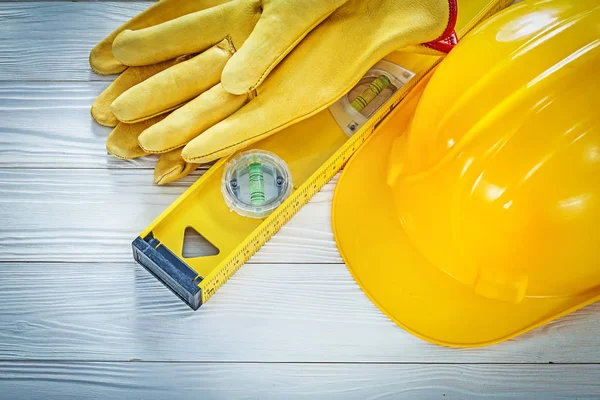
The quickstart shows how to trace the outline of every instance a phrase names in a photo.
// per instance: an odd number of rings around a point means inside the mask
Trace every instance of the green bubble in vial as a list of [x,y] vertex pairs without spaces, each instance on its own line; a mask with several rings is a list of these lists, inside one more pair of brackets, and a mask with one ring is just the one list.
[[248,166],[249,172],[250,196],[250,200],[252,205],[259,206],[264,204],[265,200],[264,181],[262,164],[258,162],[254,162]]
[[381,75],[373,80],[369,86],[355,99],[351,102],[351,107],[360,112],[388,86],[389,86],[391,82],[389,78],[385,75]]

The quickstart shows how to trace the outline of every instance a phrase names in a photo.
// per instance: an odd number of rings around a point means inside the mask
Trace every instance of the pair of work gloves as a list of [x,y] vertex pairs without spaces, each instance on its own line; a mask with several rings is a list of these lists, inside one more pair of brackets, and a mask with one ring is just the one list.
[[131,159],[151,154],[160,154],[154,173],[155,183],[164,184],[186,176],[201,164],[230,154],[315,114],[331,105],[349,91],[375,63],[393,51],[447,52],[454,42],[453,23],[456,12],[456,0],[161,0],[123,25],[94,47],[90,55],[91,69],[100,74],[120,74],[92,105],[92,116],[100,124],[114,128],[107,140],[107,151],[118,158]]

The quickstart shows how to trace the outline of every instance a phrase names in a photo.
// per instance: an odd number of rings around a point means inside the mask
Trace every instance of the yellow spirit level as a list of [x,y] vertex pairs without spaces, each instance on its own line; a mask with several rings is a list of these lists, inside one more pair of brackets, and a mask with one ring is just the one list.
[[[234,155],[220,160],[211,168],[133,241],[133,253],[136,260],[192,308],[196,309],[210,298],[223,283],[235,272],[263,245],[341,169],[351,156],[368,137],[376,131],[378,125],[421,79],[440,61],[442,57],[395,52],[376,65],[357,87],[333,106],[248,148],[273,154],[285,161],[293,183],[291,194],[265,218],[252,218],[232,211],[223,197],[222,186],[225,167]],[[482,20],[511,4],[513,0],[459,0],[457,32],[461,37]],[[183,254],[184,233],[189,226],[198,232],[218,249],[218,254],[208,256],[185,258]],[[375,96],[367,93],[371,85]],[[375,98],[384,92],[384,97]]]

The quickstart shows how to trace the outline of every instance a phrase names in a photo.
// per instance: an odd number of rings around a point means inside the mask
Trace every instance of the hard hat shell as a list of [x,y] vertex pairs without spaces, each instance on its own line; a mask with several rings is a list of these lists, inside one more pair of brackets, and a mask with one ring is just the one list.
[[553,0],[524,3],[499,15],[473,31],[440,65],[424,92],[416,111],[409,134],[398,139],[390,163],[389,182],[392,186],[398,216],[411,241],[431,263],[488,298],[519,303],[524,297],[549,297],[572,296],[600,286],[600,113],[600,4],[596,1],[565,1]]
[[432,74],[413,89],[345,167],[334,196],[332,218],[334,234],[340,253],[360,287],[385,314],[411,333],[437,344],[461,347],[488,345],[506,340],[600,299],[600,118],[598,112],[600,85],[600,5],[597,1],[539,0],[517,4],[495,16],[466,36]]

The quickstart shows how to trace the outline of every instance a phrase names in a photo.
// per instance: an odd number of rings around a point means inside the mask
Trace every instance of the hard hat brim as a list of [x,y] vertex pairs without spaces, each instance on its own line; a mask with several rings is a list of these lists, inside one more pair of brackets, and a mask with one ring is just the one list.
[[394,140],[398,135],[406,133],[419,98],[428,80],[429,76],[416,86],[363,145],[345,167],[336,188],[332,208],[332,226],[338,248],[350,272],[365,294],[395,323],[416,336],[436,344],[455,347],[473,347],[490,345],[507,340],[592,303],[600,299],[600,289],[592,290],[576,296],[556,298],[526,298],[517,304],[491,300],[475,294],[472,288],[463,284],[427,261],[411,243],[395,214],[390,187],[386,184],[388,154]]

